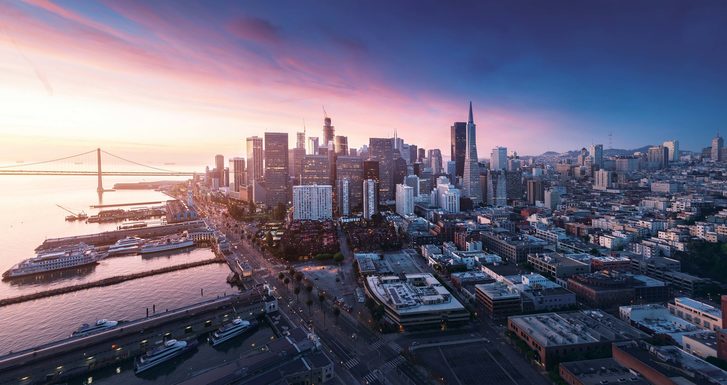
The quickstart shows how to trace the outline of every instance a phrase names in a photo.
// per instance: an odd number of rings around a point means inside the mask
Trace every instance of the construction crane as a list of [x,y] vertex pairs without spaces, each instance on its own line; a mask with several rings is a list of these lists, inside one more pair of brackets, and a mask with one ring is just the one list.
[[84,220],[88,218],[88,215],[83,211],[76,213],[58,204],[56,204],[56,206],[62,209],[71,214],[71,215],[66,216],[65,219],[67,221]]

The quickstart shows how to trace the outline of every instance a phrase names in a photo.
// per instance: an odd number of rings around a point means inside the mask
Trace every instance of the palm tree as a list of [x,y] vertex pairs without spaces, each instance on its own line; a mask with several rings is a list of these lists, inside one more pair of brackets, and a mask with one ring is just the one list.
[[309,298],[312,292],[313,288],[313,286],[312,285],[308,284],[305,289],[308,293]]
[[326,313],[324,309],[323,308],[323,304],[325,300],[325,294],[319,292],[318,296],[320,309],[323,315],[324,321],[324,327],[325,329],[326,321]]
[[285,277],[284,273],[282,272],[281,271],[278,275],[278,279],[282,281]]
[[283,281],[286,286],[286,289],[290,288],[288,286],[290,282],[290,279],[286,277]]
[[299,272],[296,272],[295,274],[295,278],[298,283],[300,283],[301,282],[303,278],[303,274]]
[[301,291],[300,286],[296,286],[294,290],[294,292],[296,296],[296,301],[298,301],[299,297],[298,298],[300,291]]
[[308,306],[309,316],[311,315],[311,309],[310,309],[313,302],[313,300],[309,298],[308,300],[307,298],[306,305]]
[[337,324],[337,320],[341,312],[339,307],[334,307],[333,312],[334,315],[336,320],[336,324]]

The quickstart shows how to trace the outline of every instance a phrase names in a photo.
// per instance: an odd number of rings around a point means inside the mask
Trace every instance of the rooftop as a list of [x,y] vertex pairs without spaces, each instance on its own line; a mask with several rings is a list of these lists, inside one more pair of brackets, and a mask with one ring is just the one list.
[[627,383],[630,385],[647,385],[651,384],[640,376],[636,375],[628,369],[620,365],[613,358],[603,358],[590,360],[576,361],[561,363],[560,366],[573,375],[584,385],[600,385],[608,383]]
[[680,304],[684,306],[692,308],[704,313],[712,315],[718,318],[722,318],[722,314],[721,310],[710,305],[687,297],[676,297],[674,300],[676,304]]
[[584,310],[580,311],[515,316],[509,317],[509,321],[525,331],[542,346],[548,347],[616,341],[645,338],[646,334],[628,325],[624,322],[599,310]]
[[375,276],[367,277],[368,286],[381,302],[393,307],[399,314],[410,314],[437,311],[453,311],[464,310],[463,305],[432,275],[428,273],[406,274],[401,278],[397,276]]

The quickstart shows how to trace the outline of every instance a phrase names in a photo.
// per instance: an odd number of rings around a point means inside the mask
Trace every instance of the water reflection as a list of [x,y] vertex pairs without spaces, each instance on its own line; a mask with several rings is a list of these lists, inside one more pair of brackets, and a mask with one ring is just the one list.
[[88,276],[94,272],[98,264],[91,264],[69,269],[59,270],[42,273],[34,275],[10,278],[6,280],[11,286],[22,286],[43,285],[51,283],[61,283],[67,281],[71,281]]

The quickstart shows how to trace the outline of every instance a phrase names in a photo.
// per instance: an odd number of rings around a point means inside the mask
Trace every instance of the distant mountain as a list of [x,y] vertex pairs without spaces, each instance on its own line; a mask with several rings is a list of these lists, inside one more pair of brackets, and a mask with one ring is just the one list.
[[[652,145],[648,145],[633,149],[604,149],[604,156],[620,156],[631,155],[636,152],[647,152]],[[535,158],[552,158],[556,157],[561,158],[575,158],[580,154],[580,150],[572,150],[566,152],[560,153],[553,151],[547,151],[540,155],[535,156]]]

